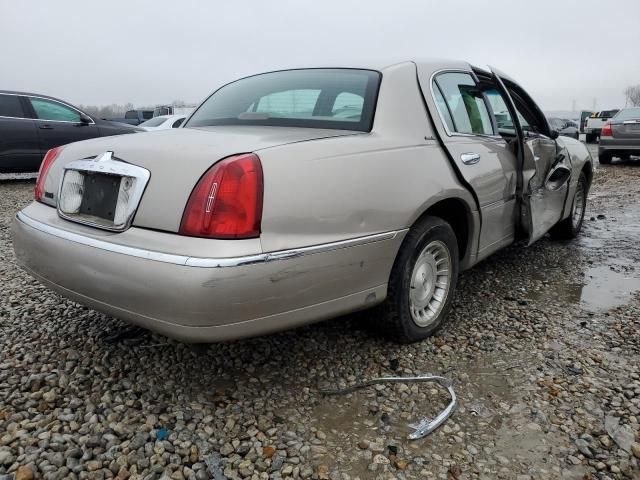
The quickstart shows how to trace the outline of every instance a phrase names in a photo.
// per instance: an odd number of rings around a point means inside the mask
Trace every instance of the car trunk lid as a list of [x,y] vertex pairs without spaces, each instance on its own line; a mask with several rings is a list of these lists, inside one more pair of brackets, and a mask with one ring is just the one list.
[[623,139],[637,139],[640,146],[640,118],[636,119],[618,120],[613,119],[611,125],[614,138]]
[[218,126],[198,128],[185,128],[101,138],[67,145],[61,157],[52,165],[45,182],[45,191],[55,193],[54,202],[64,169],[70,162],[99,156],[108,151],[117,159],[148,170],[150,176],[131,225],[177,233],[187,200],[199,178],[214,164],[220,160],[234,154],[257,151],[262,149],[286,144],[361,133],[341,130],[276,127],[252,127]]

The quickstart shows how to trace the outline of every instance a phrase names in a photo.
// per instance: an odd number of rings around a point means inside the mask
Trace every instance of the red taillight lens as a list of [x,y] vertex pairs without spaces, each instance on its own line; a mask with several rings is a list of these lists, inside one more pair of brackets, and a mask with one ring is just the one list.
[[191,194],[182,217],[179,233],[184,235],[222,239],[259,237],[260,232],[263,196],[263,179],[261,163],[256,154],[242,154],[227,158],[215,164],[201,177]]
[[36,182],[35,188],[35,192],[34,196],[36,201],[42,201],[42,197],[44,192],[44,184],[48,171],[55,160],[60,154],[64,147],[65,146],[60,146],[50,150],[46,153],[42,162],[39,169],[38,176]]
[[611,122],[609,119],[603,126],[601,132],[601,136],[613,136]]

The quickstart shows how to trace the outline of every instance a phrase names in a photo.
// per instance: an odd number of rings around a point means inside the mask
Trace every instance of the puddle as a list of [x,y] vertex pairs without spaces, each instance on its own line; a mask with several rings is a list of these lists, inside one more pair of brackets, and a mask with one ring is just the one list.
[[550,282],[541,289],[528,292],[527,297],[533,300],[540,301],[552,300],[563,303],[578,304],[585,310],[593,312],[607,311],[627,303],[635,292],[640,291],[640,277],[633,275],[634,268],[626,266],[632,262],[615,264],[611,266],[599,266],[590,268],[585,272],[584,283],[554,283]]
[[587,271],[585,277],[586,283],[582,288],[580,302],[585,309],[593,311],[609,310],[627,303],[635,292],[640,290],[640,278],[612,270],[610,266],[600,266],[591,268]]

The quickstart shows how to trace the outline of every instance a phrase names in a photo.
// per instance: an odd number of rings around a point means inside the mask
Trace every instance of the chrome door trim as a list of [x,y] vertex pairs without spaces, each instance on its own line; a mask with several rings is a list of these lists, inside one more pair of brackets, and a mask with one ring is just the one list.
[[204,257],[194,257],[176,254],[172,254],[130,246],[121,245],[61,229],[38,221],[21,212],[17,212],[16,220],[34,229],[61,239],[109,252],[165,263],[197,268],[224,268],[265,263],[289,259],[347,248],[359,246],[382,241],[390,240],[407,231],[407,229],[367,235],[346,240],[327,243],[311,246],[237,257],[216,258]]

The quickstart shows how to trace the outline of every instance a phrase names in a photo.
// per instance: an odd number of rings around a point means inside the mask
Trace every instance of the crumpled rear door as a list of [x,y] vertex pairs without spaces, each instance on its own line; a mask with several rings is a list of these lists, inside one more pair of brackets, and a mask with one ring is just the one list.
[[[528,245],[530,245],[547,233],[561,219],[568,193],[571,171],[571,159],[567,149],[563,146],[562,141],[555,140],[542,133],[524,130],[522,123],[523,119],[516,115],[514,121],[522,145],[523,155],[517,194],[520,199],[520,227],[526,236]],[[515,112],[517,107],[505,83],[515,84],[512,80],[492,67],[492,72],[496,80],[506,94]]]

